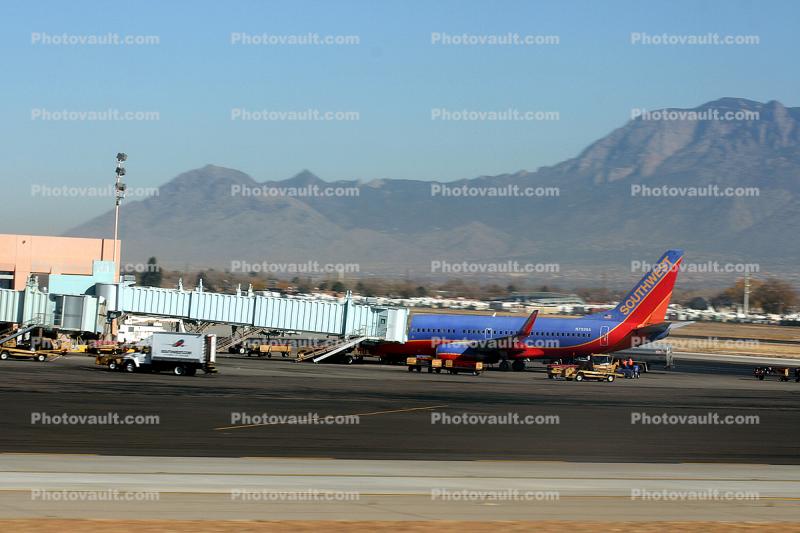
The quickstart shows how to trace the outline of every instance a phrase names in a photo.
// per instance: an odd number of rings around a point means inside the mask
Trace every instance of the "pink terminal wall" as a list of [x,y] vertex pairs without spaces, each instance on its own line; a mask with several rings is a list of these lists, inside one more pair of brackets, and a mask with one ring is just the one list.
[[[0,234],[0,271],[12,272],[14,276],[13,289],[23,290],[30,273],[55,274],[92,275],[93,260],[113,261],[114,239],[104,239],[40,236]],[[116,272],[119,272],[121,246],[120,241],[116,241],[117,252],[116,259]]]

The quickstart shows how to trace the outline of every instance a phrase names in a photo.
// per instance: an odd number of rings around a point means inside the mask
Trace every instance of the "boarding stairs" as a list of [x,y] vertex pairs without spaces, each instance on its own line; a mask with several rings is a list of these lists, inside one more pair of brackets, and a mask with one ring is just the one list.
[[8,342],[26,334],[26,333],[30,332],[39,327],[43,327],[46,317],[43,315],[35,315],[29,320],[22,324],[20,328],[0,338],[0,345],[3,345]]
[[229,347],[259,335],[266,334],[271,330],[262,327],[248,326],[244,326],[236,329],[236,330],[230,337],[222,337],[217,340],[217,352],[227,351]]
[[330,345],[326,345],[322,347],[300,355],[296,360],[296,362],[301,362],[309,360],[312,360],[313,363],[317,363],[351,348],[370,338],[367,336],[357,336],[339,340],[340,341]]

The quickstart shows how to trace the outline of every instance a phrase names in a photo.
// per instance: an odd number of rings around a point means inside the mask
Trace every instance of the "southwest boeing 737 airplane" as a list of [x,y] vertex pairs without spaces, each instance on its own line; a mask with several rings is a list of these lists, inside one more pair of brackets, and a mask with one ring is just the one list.
[[577,318],[537,318],[537,310],[526,318],[471,315],[435,314],[422,314],[413,316],[410,324],[407,343],[383,343],[372,347],[371,352],[382,357],[396,358],[414,355],[430,355],[444,360],[481,361],[488,364],[498,363],[501,370],[525,370],[524,360],[531,358],[567,359],[584,355],[613,352],[661,339],[667,336],[674,325],[664,320],[684,253],[680,250],[669,250],[624,298],[613,309]]

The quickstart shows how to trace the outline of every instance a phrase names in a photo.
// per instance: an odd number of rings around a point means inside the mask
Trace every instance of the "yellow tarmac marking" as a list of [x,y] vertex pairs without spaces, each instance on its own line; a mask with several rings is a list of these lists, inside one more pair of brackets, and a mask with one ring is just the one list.
[[[372,416],[376,415],[387,414],[425,410],[429,410],[448,407],[447,405],[435,405],[437,406],[423,407],[409,408],[390,410],[361,413],[357,413],[346,415],[326,415],[331,417],[342,416]],[[232,426],[227,426],[214,428],[214,431],[222,431],[231,429],[235,429],[255,427],[275,425],[295,425],[295,424],[284,422],[276,422],[274,423],[252,424],[248,424]]]

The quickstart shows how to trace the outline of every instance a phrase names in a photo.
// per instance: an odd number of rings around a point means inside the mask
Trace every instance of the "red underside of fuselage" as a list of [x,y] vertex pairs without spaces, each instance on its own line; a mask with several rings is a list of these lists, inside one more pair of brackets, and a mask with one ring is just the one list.
[[[535,347],[504,350],[508,359],[519,359],[571,357],[583,355],[617,351],[631,346],[631,332],[633,328],[627,324],[623,323],[609,332],[607,340],[596,339],[579,345],[560,347]],[[387,343],[376,345],[370,349],[370,354],[382,357],[393,358],[421,355],[436,356],[442,360],[455,359],[462,357],[470,359],[475,358],[470,354],[448,353],[437,353],[436,349],[437,345],[463,341],[463,339],[436,340],[422,339],[420,340],[411,340],[404,343]]]

